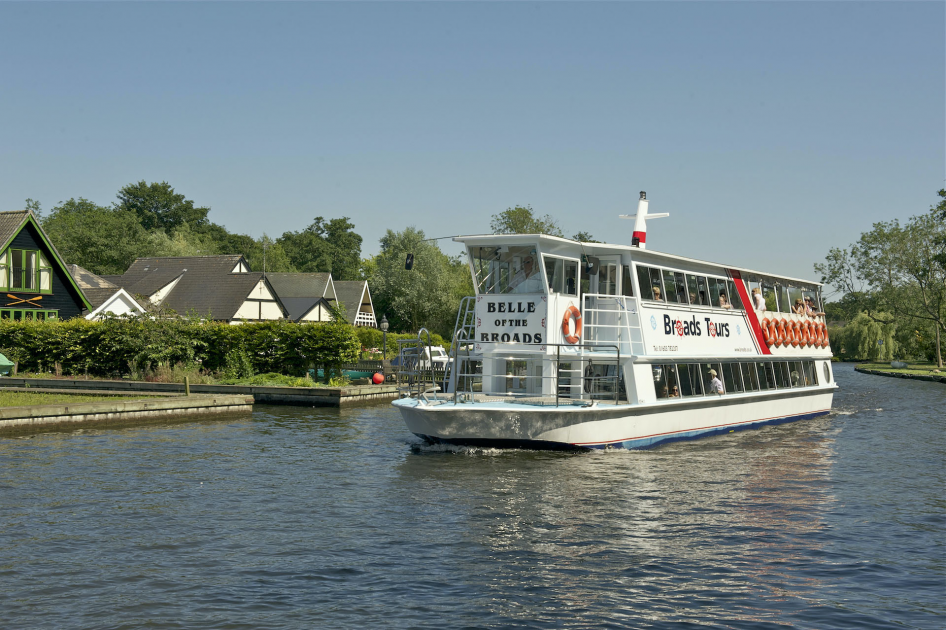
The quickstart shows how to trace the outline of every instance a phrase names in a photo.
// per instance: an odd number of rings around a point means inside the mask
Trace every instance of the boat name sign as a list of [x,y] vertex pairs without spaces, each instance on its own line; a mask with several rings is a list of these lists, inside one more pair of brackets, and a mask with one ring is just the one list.
[[476,324],[475,336],[477,343],[497,343],[531,345],[540,346],[546,343],[547,338],[546,329],[547,325],[548,303],[548,296],[498,296],[482,295],[477,297],[475,306]]

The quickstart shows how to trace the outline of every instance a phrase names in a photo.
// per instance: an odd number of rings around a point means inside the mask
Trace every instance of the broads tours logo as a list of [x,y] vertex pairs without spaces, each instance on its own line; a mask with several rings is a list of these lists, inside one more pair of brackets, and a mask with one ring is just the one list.
[[710,318],[703,318],[703,322],[699,322],[694,314],[689,321],[673,319],[668,315],[664,314],[664,332],[666,335],[691,336],[703,336],[703,324],[709,337],[730,337],[729,323],[713,323]]

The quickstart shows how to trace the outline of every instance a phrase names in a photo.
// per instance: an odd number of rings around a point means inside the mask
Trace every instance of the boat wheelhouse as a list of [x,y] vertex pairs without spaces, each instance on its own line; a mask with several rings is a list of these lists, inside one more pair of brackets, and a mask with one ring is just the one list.
[[[422,369],[402,370],[398,380],[405,384],[402,398],[395,402],[411,431],[427,440],[459,444],[551,448],[649,447],[664,442],[819,416],[830,412],[835,387],[819,283],[645,250],[647,206],[642,192],[632,246],[582,242],[544,235],[488,235],[456,237],[466,248],[477,295],[463,299],[456,325],[450,367],[439,377]],[[425,344],[422,336],[403,345],[406,356]]]

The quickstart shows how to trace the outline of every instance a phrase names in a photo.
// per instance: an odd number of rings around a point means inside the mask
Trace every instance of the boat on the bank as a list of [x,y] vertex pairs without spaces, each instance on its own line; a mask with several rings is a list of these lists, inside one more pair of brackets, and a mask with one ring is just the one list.
[[[442,381],[425,369],[401,370],[402,397],[395,402],[411,432],[429,441],[466,445],[541,448],[644,448],[667,442],[816,417],[829,413],[835,388],[827,330],[821,308],[821,287],[819,283],[646,250],[646,219],[667,215],[648,214],[646,194],[641,192],[631,246],[581,242],[544,235],[509,234],[456,237],[466,248],[477,295],[463,299],[457,319],[449,366]],[[424,334],[403,346],[404,354],[423,352]]]

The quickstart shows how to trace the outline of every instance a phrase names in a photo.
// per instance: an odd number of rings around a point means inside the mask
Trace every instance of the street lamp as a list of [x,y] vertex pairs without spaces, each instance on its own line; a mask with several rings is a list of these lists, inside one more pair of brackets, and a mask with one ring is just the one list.
[[380,323],[380,328],[383,334],[383,359],[386,359],[386,335],[389,328],[389,324],[385,314],[384,314]]

